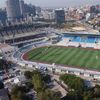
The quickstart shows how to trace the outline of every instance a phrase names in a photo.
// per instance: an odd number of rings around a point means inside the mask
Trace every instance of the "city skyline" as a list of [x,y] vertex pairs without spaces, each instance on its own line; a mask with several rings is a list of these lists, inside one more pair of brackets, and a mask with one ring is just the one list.
[[[71,1],[65,0],[23,0],[27,3],[31,3],[37,6],[46,7],[67,7],[74,6],[72,7],[84,5],[88,4],[86,5],[100,4],[100,0],[69,0]],[[0,3],[1,1],[0,6],[1,7],[5,7],[6,6],[5,1],[7,0],[1,0]],[[44,2],[43,3],[43,1],[44,1]],[[57,4],[57,5],[56,6],[56,4]]]

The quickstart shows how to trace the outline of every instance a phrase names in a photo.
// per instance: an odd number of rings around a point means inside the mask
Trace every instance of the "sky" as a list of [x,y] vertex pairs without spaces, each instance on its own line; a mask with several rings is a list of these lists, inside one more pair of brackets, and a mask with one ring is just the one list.
[[[25,2],[34,4],[34,5],[42,7],[68,7],[73,6],[74,8],[74,6],[87,5],[85,4],[89,5],[96,4],[100,4],[100,0],[24,0]],[[7,0],[0,0],[0,8],[3,7],[5,7],[5,1]]]

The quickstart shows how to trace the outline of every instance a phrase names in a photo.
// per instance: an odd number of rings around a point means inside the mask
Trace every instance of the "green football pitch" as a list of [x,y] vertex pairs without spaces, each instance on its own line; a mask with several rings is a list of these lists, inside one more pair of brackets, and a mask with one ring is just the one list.
[[52,63],[63,65],[71,67],[75,67],[82,68],[93,69],[100,70],[100,51],[98,50],[87,49],[77,48],[67,47],[69,48],[65,47],[51,46],[49,47],[42,47],[34,49],[27,53],[27,58],[28,60],[41,62]]

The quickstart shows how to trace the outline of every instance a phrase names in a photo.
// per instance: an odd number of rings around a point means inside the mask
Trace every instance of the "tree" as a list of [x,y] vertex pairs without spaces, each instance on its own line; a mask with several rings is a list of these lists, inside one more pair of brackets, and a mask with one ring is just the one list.
[[37,99],[40,100],[60,100],[60,95],[58,95],[54,92],[47,88],[46,83],[48,83],[51,79],[49,75],[43,75],[39,72],[37,71],[31,72],[33,73],[32,76],[33,74],[32,78],[32,82],[34,86],[35,91],[36,89],[37,95]]
[[33,70],[35,71],[30,72],[32,71],[25,71],[24,74],[25,78],[26,76],[26,79],[32,79],[33,75],[38,74],[42,74],[37,70]]
[[14,86],[11,92],[11,100],[27,100],[27,96],[25,94],[25,88],[24,88],[20,86],[16,86],[18,85]]
[[34,87],[31,80],[30,80],[24,84],[26,84],[26,88],[27,86],[30,90],[31,89]]
[[51,76],[47,74],[48,75],[43,76],[43,79],[45,83],[47,83],[51,82]]
[[38,100],[61,100],[60,95],[59,95],[56,93],[48,89],[44,89],[46,90],[44,91],[39,92],[37,96]]
[[54,91],[52,98],[52,100],[61,100],[61,93],[60,92],[56,92],[56,94]]
[[68,87],[77,91],[80,93],[82,93],[84,90],[84,85],[85,87],[84,82],[84,80],[74,75],[65,74],[60,76],[60,80],[64,81],[64,83],[68,85]]
[[24,75],[26,78],[27,79],[32,79],[32,72],[28,71],[25,71]]
[[44,90],[45,86],[45,84],[43,80],[42,81],[42,76],[38,73],[36,74],[34,74],[32,78],[32,80],[35,90],[38,92],[42,90]]
[[76,91],[70,91],[67,95],[66,100],[82,100],[82,95],[80,94]]
[[98,85],[97,84],[94,88],[94,92],[93,96],[97,98],[100,98],[100,86]]
[[91,91],[85,91],[83,95],[83,100],[92,100],[93,96]]

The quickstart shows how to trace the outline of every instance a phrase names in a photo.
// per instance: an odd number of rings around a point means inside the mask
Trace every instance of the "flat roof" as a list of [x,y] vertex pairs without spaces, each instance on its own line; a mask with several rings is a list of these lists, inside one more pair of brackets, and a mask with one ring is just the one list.
[[[15,34],[15,38],[23,37],[24,36],[28,36],[36,34],[39,34],[36,32],[25,32],[27,33]],[[9,35],[11,36],[5,36],[4,39],[12,39],[13,37],[13,35]]]
[[62,34],[66,34],[75,35],[91,35],[96,36],[100,36],[100,33],[87,32],[85,30],[84,32],[80,31],[81,32],[62,32]]
[[4,44],[0,43],[0,49],[10,46],[8,44]]

